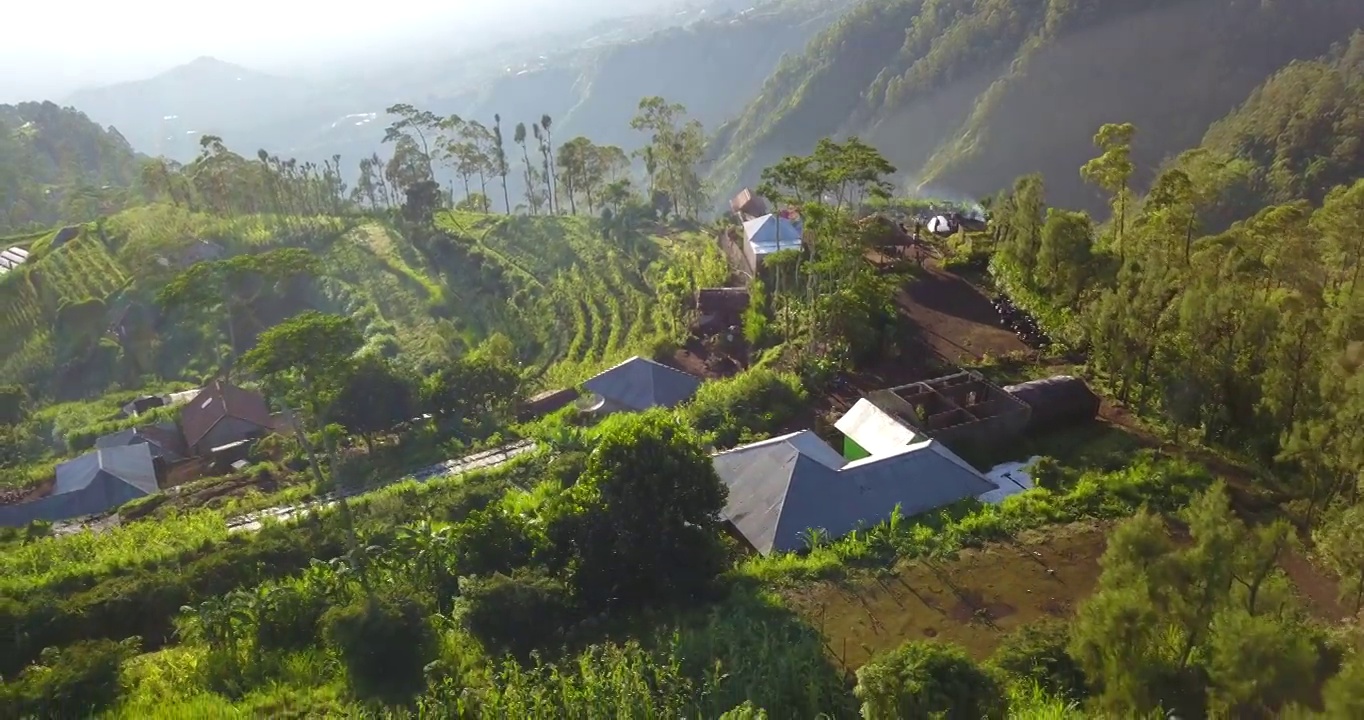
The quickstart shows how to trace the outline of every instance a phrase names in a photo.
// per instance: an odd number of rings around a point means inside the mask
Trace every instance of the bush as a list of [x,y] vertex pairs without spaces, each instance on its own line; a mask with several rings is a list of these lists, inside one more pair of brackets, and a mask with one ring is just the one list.
[[1050,695],[1081,701],[1089,695],[1088,683],[1081,666],[1066,652],[1070,639],[1068,624],[1059,620],[1049,619],[1024,626],[1006,636],[991,658],[991,664],[1014,678],[1035,682]]
[[702,385],[695,396],[682,410],[683,415],[703,436],[703,441],[720,448],[730,447],[774,433],[798,415],[804,408],[807,397],[797,376],[762,368],[754,368],[728,379],[709,382]]
[[294,584],[288,584],[271,588],[266,609],[257,616],[255,637],[256,647],[262,650],[298,650],[313,645],[319,638],[318,627],[320,620],[327,609],[328,601],[325,596]]
[[1006,715],[1007,702],[1000,684],[956,647],[916,641],[903,644],[896,650],[876,658],[858,671],[855,694],[862,704],[861,713],[864,720],[897,720],[901,718],[925,718],[938,716],[951,720],[1003,719]]
[[337,651],[347,672],[351,685],[359,696],[400,703],[421,691],[424,685],[424,668],[435,656],[438,645],[436,636],[421,606],[411,598],[382,595],[371,600],[362,597],[349,604],[333,608],[323,616],[322,622],[327,643]]
[[87,717],[98,713],[114,703],[120,695],[120,672],[124,661],[138,653],[138,638],[120,642],[104,640],[80,642],[60,650],[50,649],[44,651],[38,665],[28,667],[12,682],[0,685],[0,713],[7,717]]
[[488,648],[506,652],[523,660],[527,659],[531,651],[546,645],[546,640],[560,634],[565,627],[571,624],[576,615],[574,601],[568,588],[561,582],[540,571],[523,570],[508,576],[500,573],[487,578],[470,578],[462,583],[458,614],[467,630]]

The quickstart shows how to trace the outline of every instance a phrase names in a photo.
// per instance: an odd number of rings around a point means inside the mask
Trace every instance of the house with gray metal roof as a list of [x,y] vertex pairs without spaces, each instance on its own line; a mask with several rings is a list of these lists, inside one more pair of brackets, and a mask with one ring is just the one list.
[[937,440],[923,439],[882,455],[848,461],[808,429],[714,455],[713,466],[730,490],[724,516],[750,545],[761,554],[802,550],[807,530],[818,528],[838,538],[860,527],[870,527],[888,519],[896,506],[907,518],[996,490],[996,486]]
[[687,401],[695,394],[701,383],[699,378],[651,360],[635,356],[583,382],[583,388],[602,399],[594,410],[601,413],[642,411],[657,407],[670,408]]
[[24,526],[35,520],[58,521],[107,512],[131,500],[160,492],[150,446],[144,443],[96,450],[57,466],[54,488],[51,495],[30,502],[0,507],[0,526]]
[[154,459],[161,460],[169,465],[186,459],[188,453],[182,433],[173,421],[126,429],[97,438],[95,442],[96,449],[104,449],[144,443],[148,445]]

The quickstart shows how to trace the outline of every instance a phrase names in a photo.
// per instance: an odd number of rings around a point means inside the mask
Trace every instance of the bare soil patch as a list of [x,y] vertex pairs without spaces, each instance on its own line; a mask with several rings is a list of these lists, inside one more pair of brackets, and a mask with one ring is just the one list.
[[1012,353],[1025,353],[1030,350],[1013,332],[1000,325],[997,312],[984,292],[963,278],[941,268],[935,260],[926,261],[921,272],[897,294],[896,301],[901,313],[909,319],[919,334],[919,342],[941,362],[952,364],[977,361],[987,355],[998,357]]

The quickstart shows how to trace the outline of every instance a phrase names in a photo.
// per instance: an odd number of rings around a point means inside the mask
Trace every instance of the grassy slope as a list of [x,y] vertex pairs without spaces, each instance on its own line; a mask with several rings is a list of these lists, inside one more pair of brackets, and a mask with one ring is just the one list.
[[784,155],[807,152],[820,137],[838,132],[859,134],[880,147],[912,183],[976,196],[993,192],[1019,175],[1041,170],[1048,178],[1050,199],[1069,205],[1097,205],[1097,196],[1082,185],[1076,169],[1094,154],[1089,139],[1101,123],[1131,121],[1141,130],[1135,152],[1140,167],[1151,168],[1173,153],[1196,144],[1209,125],[1239,104],[1256,85],[1292,59],[1316,57],[1364,22],[1364,6],[1327,0],[1271,5],[1212,0],[1177,3],[1051,0],[1023,5],[1001,0],[879,0],[865,3],[772,75],[759,98],[721,137],[713,179],[723,191],[740,182],[752,183],[762,168]]

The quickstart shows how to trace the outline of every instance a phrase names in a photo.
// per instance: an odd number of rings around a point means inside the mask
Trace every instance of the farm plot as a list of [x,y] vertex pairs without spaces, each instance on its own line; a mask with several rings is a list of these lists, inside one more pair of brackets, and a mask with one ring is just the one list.
[[660,336],[666,326],[657,311],[656,294],[640,269],[659,253],[659,245],[647,239],[639,239],[631,246],[608,241],[589,218],[500,218],[494,221],[461,214],[450,218],[455,227],[465,228],[491,256],[529,278],[535,284],[524,289],[536,298],[531,320],[541,337],[543,350],[537,364],[546,371],[545,382],[551,384],[573,383],[611,363],[645,351],[652,340]]
[[785,593],[789,604],[824,636],[830,653],[849,670],[855,670],[877,653],[893,649],[908,640],[936,639],[958,644],[979,660],[988,656],[1007,632],[1028,623],[1048,617],[1067,617],[1094,589],[1101,571],[1098,562],[1106,547],[1105,524],[1081,523],[1026,532],[1016,542],[991,544],[981,549],[961,551],[954,559],[938,562],[916,561],[905,564],[897,573],[883,577],[869,577],[840,584],[826,582]]
[[1001,325],[998,312],[988,297],[966,280],[942,269],[933,262],[925,263],[924,271],[897,294],[896,301],[901,313],[909,319],[920,335],[920,340],[935,358],[948,364],[973,363],[988,355],[996,357],[1030,350],[1015,334]]

